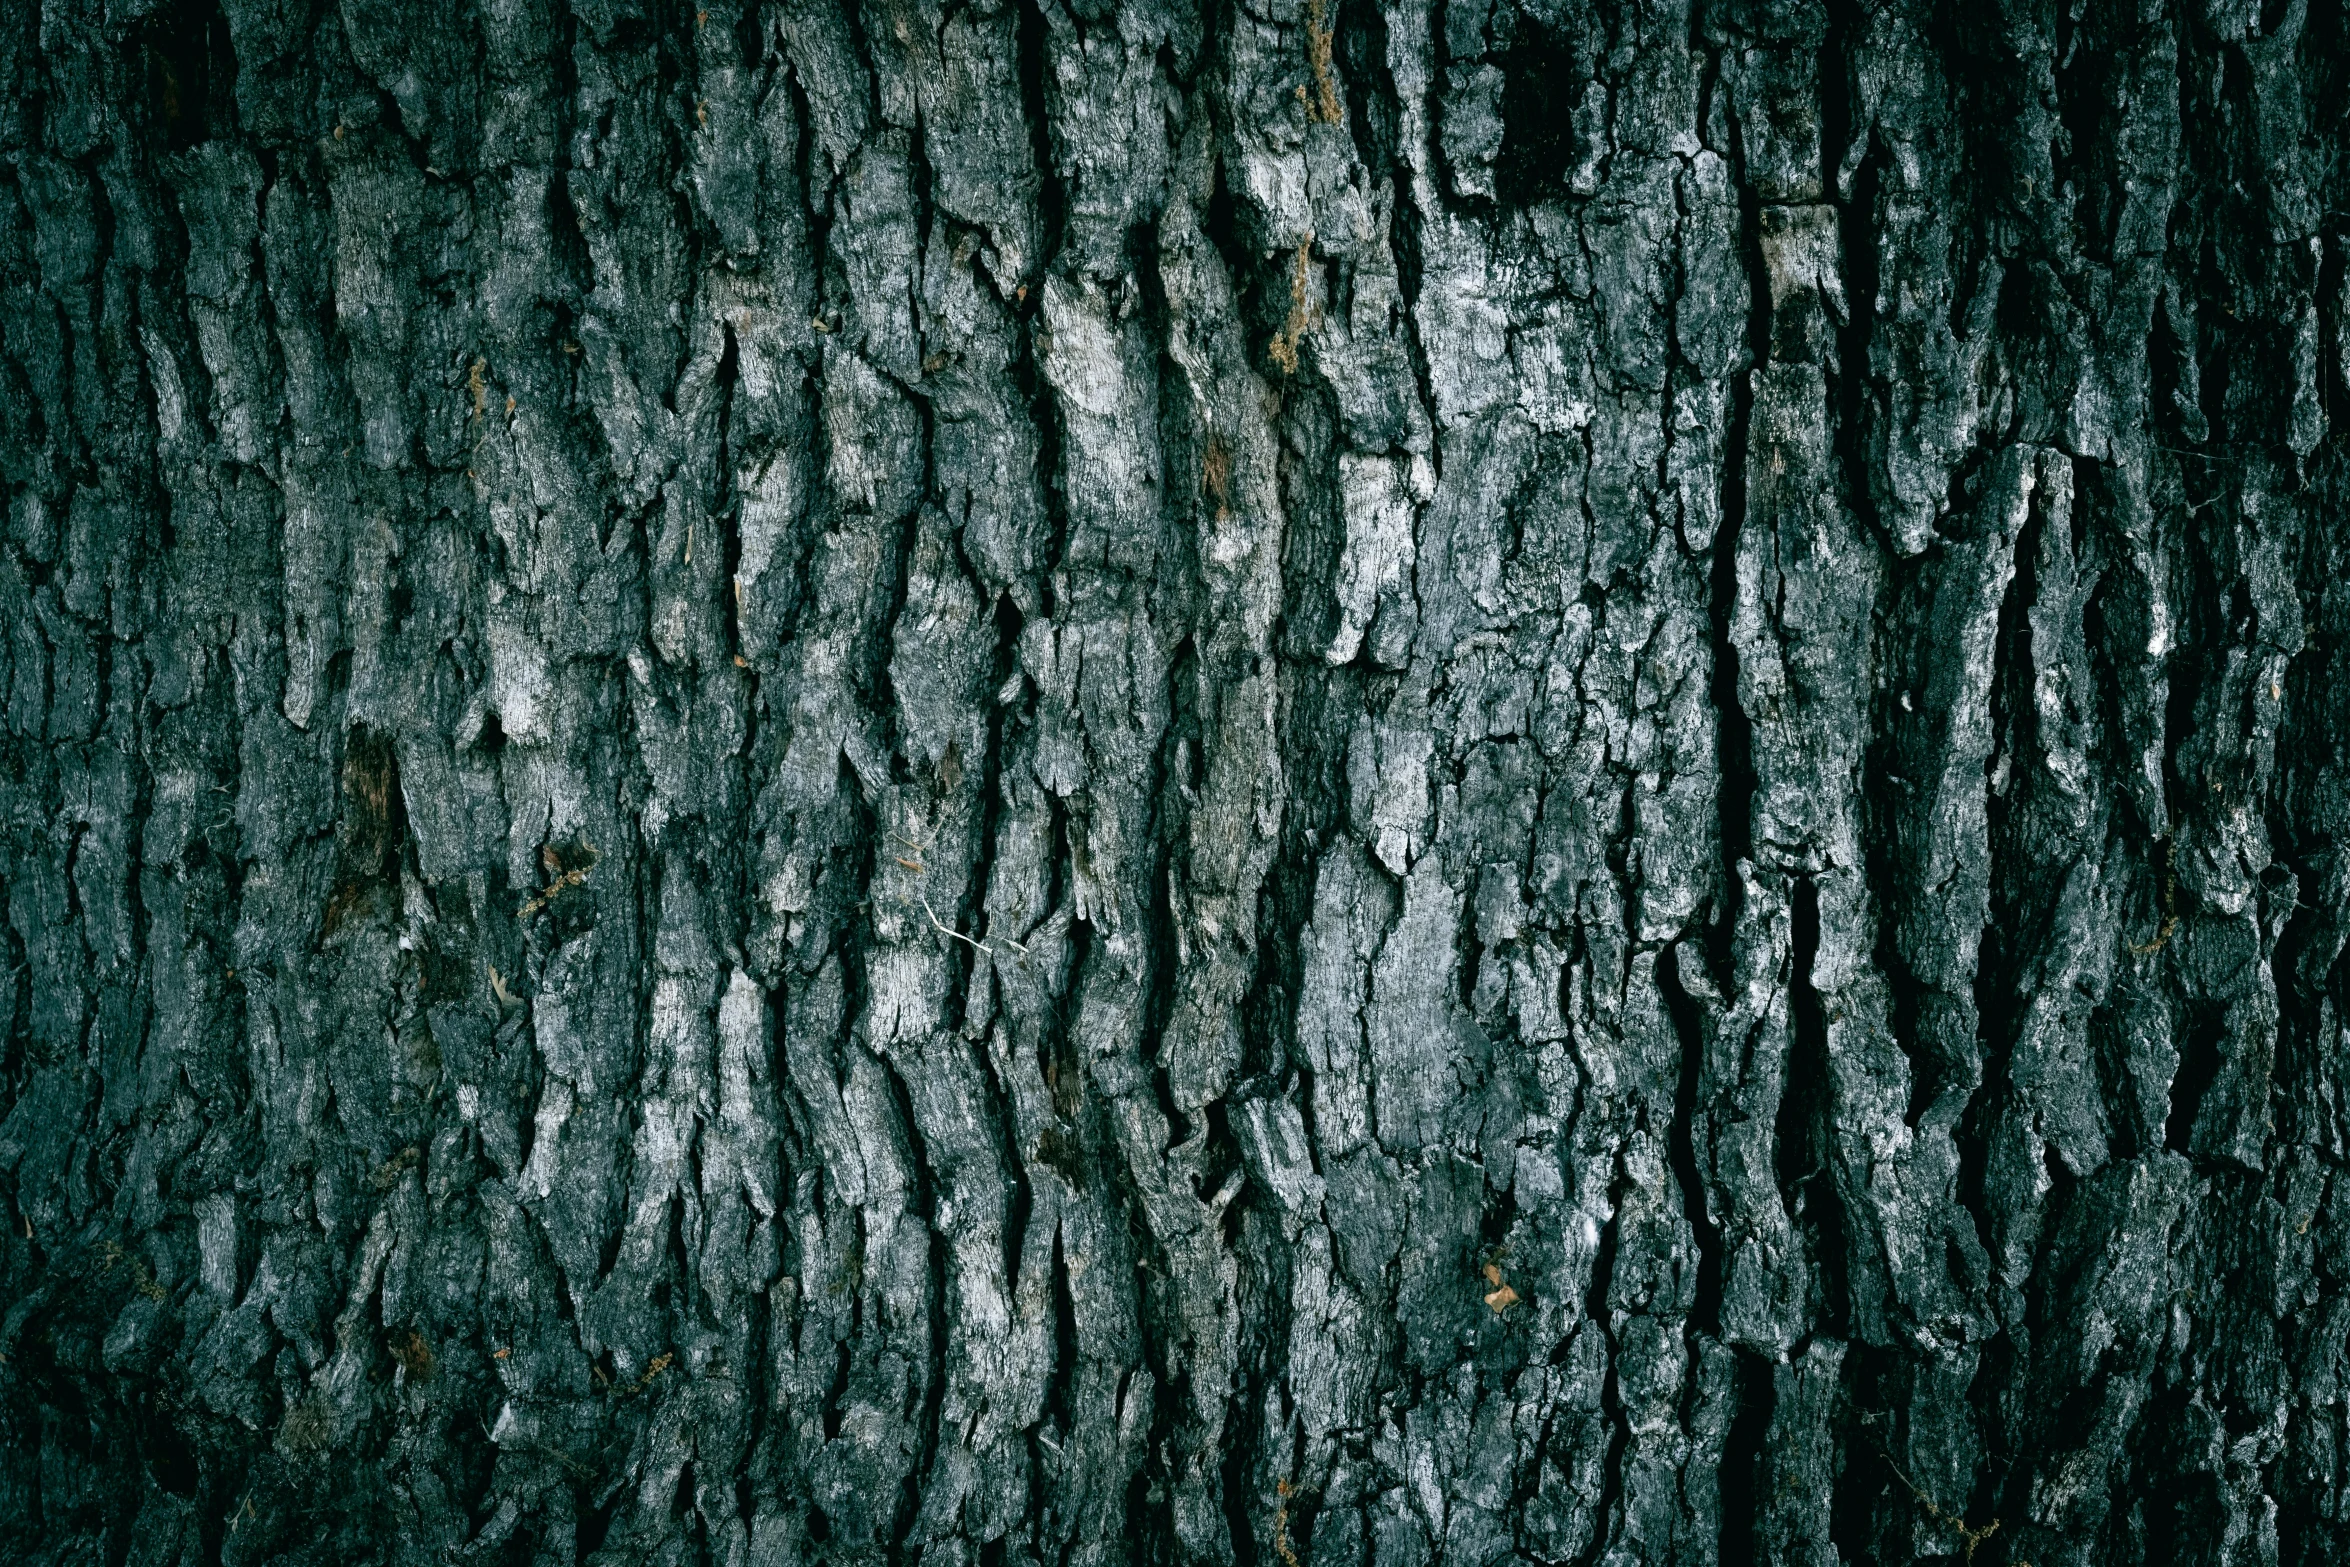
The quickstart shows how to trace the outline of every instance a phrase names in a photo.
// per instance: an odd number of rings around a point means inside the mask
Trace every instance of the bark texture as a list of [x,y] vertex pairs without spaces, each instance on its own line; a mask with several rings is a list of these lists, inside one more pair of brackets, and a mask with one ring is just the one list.
[[1624,0],[9,0],[0,7],[0,964],[0,1551],[36,1563],[960,1564],[2303,1563],[2350,1561],[2350,969],[2350,589],[2343,580],[2350,28],[2339,0]]

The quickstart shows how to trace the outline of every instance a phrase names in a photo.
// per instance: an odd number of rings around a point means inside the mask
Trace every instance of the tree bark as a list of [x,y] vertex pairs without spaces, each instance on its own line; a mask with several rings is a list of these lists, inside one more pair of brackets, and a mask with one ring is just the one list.
[[2311,1563],[2350,1560],[2350,1222],[2333,1181],[2350,1149],[2350,619],[2342,437],[2350,24],[2338,2],[1523,0],[17,0],[0,20],[0,731],[7,1025],[0,1079],[0,1549],[35,1563],[1032,1563]]

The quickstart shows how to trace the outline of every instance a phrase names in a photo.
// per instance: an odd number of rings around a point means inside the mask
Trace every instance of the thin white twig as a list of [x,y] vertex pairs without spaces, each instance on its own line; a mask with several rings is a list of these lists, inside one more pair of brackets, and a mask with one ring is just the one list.
[[987,944],[950,927],[939,919],[925,896],[919,899],[920,905],[934,927],[942,933],[954,939],[965,942],[981,952],[993,957],[993,950]]

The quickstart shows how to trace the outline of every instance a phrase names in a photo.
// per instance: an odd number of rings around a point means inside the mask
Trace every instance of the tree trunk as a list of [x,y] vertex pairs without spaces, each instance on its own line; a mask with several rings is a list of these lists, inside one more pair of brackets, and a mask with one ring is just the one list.
[[724,1563],[2289,1563],[2350,1561],[2350,1100],[2350,591],[2343,579],[2350,21],[2325,0],[1622,4],[1562,0],[422,0],[15,0],[0,27],[0,690],[8,1022],[0,1078],[0,1551],[31,1563]]

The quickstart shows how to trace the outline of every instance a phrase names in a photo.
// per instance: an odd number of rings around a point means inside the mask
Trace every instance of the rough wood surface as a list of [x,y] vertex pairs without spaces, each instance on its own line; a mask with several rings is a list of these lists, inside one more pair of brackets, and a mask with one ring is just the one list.
[[0,1554],[29,1563],[971,1564],[2310,1563],[2350,1560],[2350,1221],[2333,1178],[2350,1152],[2350,542],[2343,501],[2350,26],[2339,0],[1706,0],[683,0],[7,0],[0,4],[0,1017]]

